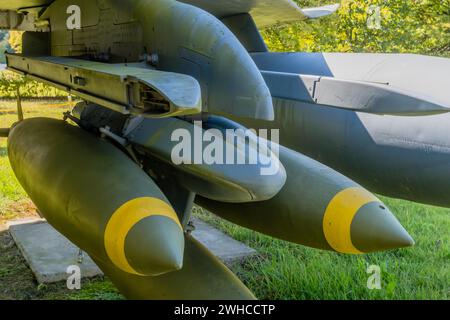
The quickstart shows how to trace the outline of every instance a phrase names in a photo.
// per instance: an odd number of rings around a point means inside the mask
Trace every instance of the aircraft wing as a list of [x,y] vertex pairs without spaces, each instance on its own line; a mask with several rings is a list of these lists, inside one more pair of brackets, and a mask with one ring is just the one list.
[[[253,17],[258,27],[264,27],[279,23],[284,23],[312,18],[316,18],[331,14],[339,8],[338,4],[331,5],[315,8],[301,9],[296,3],[291,0],[199,0],[178,0],[201,8],[220,18],[243,13],[250,13]],[[54,0],[2,0],[0,3],[0,10],[16,10],[33,7],[37,7],[50,4]]]
[[258,27],[264,27],[279,23],[284,23],[312,18],[316,18],[330,14],[334,12],[339,8],[339,4],[330,5],[317,8],[301,9],[297,4],[290,0],[181,0],[179,1],[194,5],[207,11],[220,18],[243,13],[250,13],[253,17]]

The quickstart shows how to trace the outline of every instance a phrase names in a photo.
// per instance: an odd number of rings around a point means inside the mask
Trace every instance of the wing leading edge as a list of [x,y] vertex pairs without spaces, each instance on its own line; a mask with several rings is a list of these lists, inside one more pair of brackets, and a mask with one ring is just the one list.
[[220,18],[222,18],[238,14],[246,13],[250,13],[258,27],[264,27],[275,24],[303,20],[310,18],[316,18],[328,15],[333,13],[339,8],[339,4],[334,4],[316,8],[301,9],[298,5],[291,0],[219,0],[179,0],[181,1],[201,8]]

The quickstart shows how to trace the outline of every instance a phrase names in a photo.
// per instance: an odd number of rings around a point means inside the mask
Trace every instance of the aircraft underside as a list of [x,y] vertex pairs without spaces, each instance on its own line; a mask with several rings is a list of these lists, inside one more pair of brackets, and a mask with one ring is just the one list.
[[[22,54],[7,53],[8,69],[35,80],[49,84],[80,98],[81,102],[60,121],[42,118],[19,121],[11,130],[1,131],[8,136],[9,157],[16,176],[30,197],[50,224],[89,254],[126,297],[144,299],[253,299],[253,294],[223,264],[189,235],[191,207],[196,204],[229,221],[280,239],[319,249],[351,254],[359,254],[412,246],[414,242],[389,209],[372,193],[450,208],[450,126],[449,59],[415,55],[310,53],[269,53],[258,29],[274,24],[319,17],[334,12],[337,5],[303,10],[290,1],[190,0],[101,0],[10,1],[0,3],[0,28],[24,30]],[[269,132],[271,136],[259,137],[261,130]],[[194,139],[184,147],[179,144],[189,138]]]

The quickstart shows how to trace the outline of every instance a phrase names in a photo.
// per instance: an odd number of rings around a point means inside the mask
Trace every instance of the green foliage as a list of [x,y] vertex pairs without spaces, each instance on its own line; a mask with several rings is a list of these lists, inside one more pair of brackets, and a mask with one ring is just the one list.
[[[313,52],[317,51],[334,52],[370,52],[417,53],[435,55],[450,56],[450,0],[343,0],[338,13],[329,17],[311,21],[297,23],[285,26],[276,26],[264,30],[263,34],[271,51],[300,51]],[[368,24],[374,16],[370,10],[371,6],[378,6],[380,10],[380,29],[370,28]],[[297,1],[303,6],[318,5],[317,1]]]
[[[372,52],[415,53],[445,56],[450,57],[450,0],[341,0],[341,7],[337,13],[329,17],[287,25],[271,27],[263,31],[263,35],[271,51],[337,52]],[[0,74],[0,98],[15,98],[16,85],[20,85],[20,92],[23,97],[54,97],[67,96],[67,94],[38,82],[21,80],[20,77],[7,74]],[[21,33],[0,31],[0,52],[10,49],[20,52],[21,48]],[[370,11],[371,6],[378,6],[380,10],[380,29],[369,28],[368,23],[373,15]],[[318,6],[334,2],[322,0],[295,0],[302,7]],[[0,64],[5,58],[0,56]]]
[[23,98],[45,98],[64,97],[68,94],[55,88],[44,84],[43,83],[30,80],[19,75],[8,71],[4,71],[0,73],[0,99],[11,98],[16,98],[16,92],[18,86],[20,89],[20,93]]
[[22,31],[10,31],[8,41],[9,45],[13,52],[17,53],[21,53],[22,51],[22,36],[24,32]]
[[[17,88],[19,88],[21,97],[24,98],[51,98],[66,97],[67,93],[64,92],[40,82],[30,80],[12,72],[6,71],[2,71],[0,74],[0,99],[6,99],[15,98],[17,95]],[[6,50],[17,52],[21,52],[22,48],[22,36],[23,32],[19,31],[0,31],[0,50],[2,54],[0,57],[0,63],[5,63],[5,58],[3,52]]]

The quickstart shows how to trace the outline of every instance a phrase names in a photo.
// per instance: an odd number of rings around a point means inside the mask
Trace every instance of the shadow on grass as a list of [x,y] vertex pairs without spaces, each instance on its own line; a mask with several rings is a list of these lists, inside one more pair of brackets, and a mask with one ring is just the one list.
[[17,111],[15,110],[3,110],[5,111],[0,111],[0,116],[7,115],[12,115],[17,114]]

